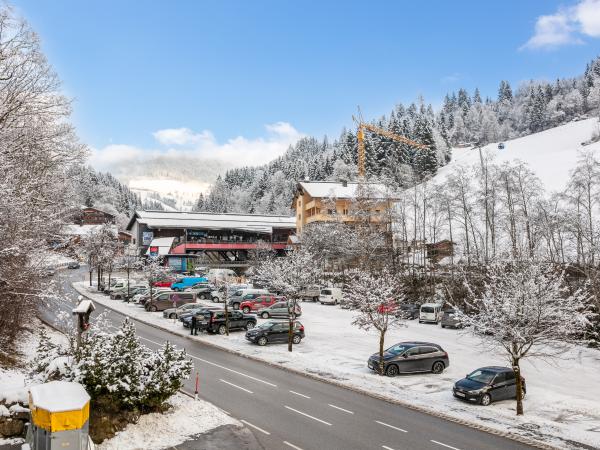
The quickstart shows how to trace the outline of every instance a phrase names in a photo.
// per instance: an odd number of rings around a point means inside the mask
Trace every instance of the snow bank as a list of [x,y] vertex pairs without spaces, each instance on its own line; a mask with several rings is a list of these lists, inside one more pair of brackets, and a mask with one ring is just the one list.
[[200,400],[195,400],[183,394],[177,394],[168,401],[173,406],[166,414],[154,413],[141,416],[137,424],[129,424],[123,431],[119,432],[112,438],[96,446],[97,450],[134,450],[171,448],[186,441],[195,436],[223,425],[236,425],[241,427],[241,424],[210,403]]
[[[355,312],[321,304],[302,303],[303,314],[300,320],[306,328],[306,339],[289,354],[286,345],[272,345],[261,347],[248,343],[242,331],[231,333],[229,337],[203,334],[193,338],[277,364],[299,370],[346,385],[445,413],[455,417],[497,429],[540,439],[564,448],[573,447],[564,440],[571,440],[600,448],[600,435],[593,430],[600,429],[600,351],[575,346],[559,359],[553,361],[531,360],[522,362],[522,371],[528,386],[524,416],[516,418],[514,401],[500,401],[486,408],[462,402],[453,398],[451,390],[453,383],[478,367],[489,365],[509,365],[502,355],[489,351],[475,338],[459,330],[443,329],[439,326],[409,322],[407,327],[391,330],[386,337],[386,345],[390,346],[396,342],[410,340],[429,341],[439,344],[449,353],[450,365],[441,375],[426,374],[402,376],[392,378],[376,376],[366,366],[367,357],[378,350],[378,335],[364,332],[351,325]],[[98,303],[106,305],[127,315],[189,337],[189,331],[178,322],[163,318],[161,312],[149,313],[139,306],[109,299],[102,294],[89,291],[84,282],[74,283],[75,288]]]
[[[600,142],[581,147],[581,143],[590,139],[593,132],[598,129],[598,118],[592,118],[575,122],[505,142],[505,148],[501,150],[497,148],[499,143],[490,144],[482,148],[484,152],[488,152],[496,156],[496,162],[501,163],[505,161],[520,160],[527,163],[540,179],[548,191],[558,191],[566,188],[570,171],[575,167],[578,151],[584,149],[600,152]],[[446,166],[439,169],[434,181],[443,181],[456,166],[463,166],[467,167],[480,163],[479,150],[471,148],[452,148],[452,161]]]

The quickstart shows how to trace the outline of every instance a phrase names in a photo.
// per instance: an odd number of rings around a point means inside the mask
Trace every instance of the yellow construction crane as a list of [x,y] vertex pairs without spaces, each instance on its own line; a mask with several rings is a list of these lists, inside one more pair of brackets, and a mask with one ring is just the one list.
[[421,144],[403,136],[391,132],[367,123],[362,120],[362,115],[359,107],[359,120],[353,116],[353,120],[357,123],[358,157],[358,174],[360,178],[364,178],[365,174],[366,153],[365,149],[364,136],[365,130],[370,131],[416,148],[423,149],[429,148],[427,145]]

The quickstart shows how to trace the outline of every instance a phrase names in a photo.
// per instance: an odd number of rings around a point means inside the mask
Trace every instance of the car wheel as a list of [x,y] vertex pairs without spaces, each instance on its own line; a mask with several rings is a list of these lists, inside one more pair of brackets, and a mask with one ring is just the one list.
[[385,370],[385,372],[386,376],[393,377],[398,375],[399,373],[399,371],[398,366],[397,366],[394,364],[390,364]]
[[336,299],[334,304],[337,305],[338,304],[338,300]]
[[262,318],[264,319],[268,319],[269,317],[269,313],[265,312],[264,311],[261,315]]
[[219,298],[217,297],[212,297],[212,301],[213,303],[217,303],[219,302]]
[[267,338],[263,336],[257,340],[257,344],[261,346],[265,346],[267,343]]
[[153,305],[149,307],[149,311],[151,312],[155,312],[157,311],[157,307],[154,305]]
[[437,374],[438,374],[442,373],[445,367],[444,363],[440,361],[438,361],[434,363],[432,367],[432,373]]
[[246,330],[250,330],[250,329],[254,328],[255,324],[253,322],[249,321],[247,322],[246,323],[245,328]]
[[442,324],[441,327],[442,328],[446,328],[446,326]]
[[421,320],[419,320],[419,323],[421,324],[424,322]]
[[218,328],[218,333],[222,335],[226,334],[227,330],[225,325],[220,325]]
[[242,308],[244,309],[242,309],[245,314],[248,314],[250,312],[250,308],[246,306],[244,307]]
[[169,316],[170,319],[174,319],[176,318],[176,314],[175,313],[171,313]]
[[234,310],[239,310],[240,305],[239,303],[235,303],[232,305]]
[[492,400],[490,394],[486,394],[483,394],[480,400],[480,404],[483,406],[488,406],[491,404]]
[[207,299],[206,298],[205,294],[200,294],[199,297],[199,299],[203,300]]
[[294,335],[292,339],[293,344],[299,344],[301,341],[301,336],[299,335]]

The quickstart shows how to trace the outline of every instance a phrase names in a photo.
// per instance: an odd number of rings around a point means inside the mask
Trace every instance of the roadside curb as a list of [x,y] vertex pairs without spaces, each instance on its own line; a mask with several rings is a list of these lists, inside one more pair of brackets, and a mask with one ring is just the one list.
[[[547,450],[561,450],[560,447],[556,447],[546,443],[537,441],[511,432],[498,430],[478,423],[459,418],[421,406],[412,404],[403,400],[399,400],[385,395],[379,394],[357,387],[348,385],[336,380],[331,379],[297,369],[285,366],[269,361],[253,355],[248,355],[236,350],[225,347],[215,343],[193,339],[188,335],[179,333],[139,318],[131,318],[131,319],[178,337],[183,338],[192,342],[198,343],[258,362],[292,373],[340,387],[366,396],[374,398],[404,407],[408,409],[422,413],[490,434],[506,438],[538,449]],[[72,285],[75,290],[93,301],[94,299],[88,296],[89,293],[72,283]],[[100,305],[123,316],[130,317],[126,314],[110,306],[102,304]]]

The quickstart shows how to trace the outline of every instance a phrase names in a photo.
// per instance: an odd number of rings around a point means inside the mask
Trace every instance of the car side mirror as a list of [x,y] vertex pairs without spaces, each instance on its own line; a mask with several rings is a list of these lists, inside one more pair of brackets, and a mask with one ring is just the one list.
[[407,358],[409,356],[407,354],[403,354],[402,356],[403,358]]

